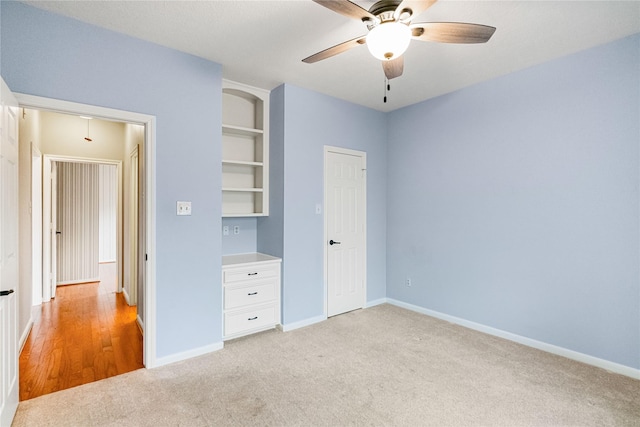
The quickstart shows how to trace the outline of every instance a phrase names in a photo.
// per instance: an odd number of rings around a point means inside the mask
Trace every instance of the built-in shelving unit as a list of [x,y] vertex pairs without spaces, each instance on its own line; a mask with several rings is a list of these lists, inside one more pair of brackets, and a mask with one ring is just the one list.
[[223,79],[222,150],[222,217],[247,217],[268,215],[268,205],[269,195],[268,190],[269,128],[269,92],[265,90]]

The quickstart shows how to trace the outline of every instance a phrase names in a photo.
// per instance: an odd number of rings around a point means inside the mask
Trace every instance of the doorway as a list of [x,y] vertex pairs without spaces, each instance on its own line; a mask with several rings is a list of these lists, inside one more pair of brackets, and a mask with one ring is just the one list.
[[[40,255],[32,256],[32,269],[43,263],[46,279],[40,283],[42,297],[34,302],[32,332],[25,336],[20,357],[20,396],[21,400],[142,368],[142,335],[137,325],[136,306],[128,307],[122,295],[122,261],[123,195],[122,163],[129,145],[143,145],[142,132],[137,132],[140,138],[127,138],[134,133],[125,131],[142,126],[46,111],[38,111],[24,108],[20,124],[27,129],[37,129],[24,144],[37,142],[42,149],[45,181],[41,194],[45,201],[41,222],[32,228],[32,241],[44,227],[46,242]],[[36,186],[41,171],[32,166],[32,188]],[[88,119],[93,121],[91,139],[87,138],[89,134]],[[137,241],[138,233],[128,233]],[[109,157],[109,160],[97,160],[99,156]]]
[[326,290],[325,311],[328,317],[365,307],[366,297],[366,153],[342,148],[325,146],[324,156],[325,208],[325,270]]
[[[143,346],[143,364],[148,368],[155,366],[155,290],[154,286],[155,270],[155,261],[152,255],[155,247],[155,212],[154,145],[155,117],[147,115],[44,98],[21,94],[15,94],[21,107],[42,111],[55,112],[77,116],[82,115],[104,120],[138,125],[142,129],[141,133],[143,139],[144,155],[140,155],[140,171],[139,184],[141,189],[140,193],[149,196],[145,198],[140,197],[140,203],[139,210],[142,224],[137,229],[143,229],[145,233],[136,232],[140,249],[137,276],[143,278],[144,282],[138,282],[140,292],[144,297],[138,296],[138,308],[140,313],[136,313],[137,321],[144,333]],[[43,282],[48,280],[47,273],[43,272]],[[124,254],[119,254],[120,263],[125,259]],[[123,284],[122,273],[119,273],[120,277],[118,283]],[[148,314],[143,317],[139,314],[143,312]],[[48,227],[42,227],[46,232]],[[123,167],[125,174],[127,169]],[[34,300],[38,297],[34,294]],[[127,198],[123,197],[126,203]]]

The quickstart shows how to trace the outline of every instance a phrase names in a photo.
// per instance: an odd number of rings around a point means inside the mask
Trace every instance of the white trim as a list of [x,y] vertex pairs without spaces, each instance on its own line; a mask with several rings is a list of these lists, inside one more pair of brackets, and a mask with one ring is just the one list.
[[386,303],[388,303],[388,299],[386,298],[382,298],[371,301],[367,301],[364,308],[369,308]]
[[327,243],[329,236],[327,235],[328,221],[328,216],[326,215],[327,197],[326,191],[327,185],[327,173],[326,175],[327,154],[330,152],[358,157],[361,159],[363,170],[363,192],[362,196],[363,210],[363,244],[364,256],[362,269],[363,291],[362,309],[367,306],[367,291],[368,287],[367,276],[367,182],[367,153],[362,151],[333,146],[325,145],[323,149],[323,240],[322,245],[323,251],[323,271],[324,299],[323,314],[326,320],[328,313],[328,258],[327,260],[328,248]]
[[157,366],[156,355],[156,268],[155,252],[156,216],[156,150],[155,146],[156,130],[156,116],[132,112],[42,97],[19,93],[14,94],[21,108],[22,107],[79,115],[89,115],[94,117],[123,122],[139,124],[145,126],[144,154],[145,164],[146,204],[145,208],[146,216],[146,250],[148,258],[146,262],[144,312],[146,327],[143,342],[143,364],[148,368]]
[[34,321],[32,315],[29,319],[28,323],[20,338],[18,349],[19,347],[18,355],[20,355],[22,351],[28,337],[34,324]]
[[211,344],[206,346],[195,349],[173,354],[168,356],[162,357],[155,360],[156,363],[154,367],[158,367],[173,363],[182,361],[217,351],[223,349],[224,344],[222,341],[217,343]]
[[532,339],[491,327],[446,314],[418,306],[393,299],[387,298],[387,303],[403,308],[459,325],[477,331],[498,337],[540,350],[600,368],[636,379],[640,379],[640,370],[613,362],[595,357],[554,345]]
[[287,324],[283,324],[281,328],[283,332],[288,332],[297,329],[312,325],[327,320],[326,314],[318,316],[306,319],[296,322]]
[[[122,289],[122,293],[126,303],[127,303],[128,306],[131,306],[130,301],[130,299],[127,291],[126,288],[123,287]],[[139,318],[139,316],[135,316],[138,318]]]
[[97,277],[93,278],[89,278],[85,279],[73,280],[61,282],[57,282],[55,286],[62,286],[80,284],[87,283],[100,282],[100,277]]
[[144,323],[138,314],[136,317],[136,321],[140,328],[144,336]]

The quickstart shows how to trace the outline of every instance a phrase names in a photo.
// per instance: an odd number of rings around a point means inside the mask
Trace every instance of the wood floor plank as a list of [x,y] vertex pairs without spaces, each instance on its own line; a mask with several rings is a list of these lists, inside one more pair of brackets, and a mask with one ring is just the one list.
[[122,294],[106,290],[99,282],[58,287],[55,299],[43,304],[20,356],[20,400],[26,400],[45,394],[121,374],[142,368],[142,336],[136,321],[136,308],[127,305]]

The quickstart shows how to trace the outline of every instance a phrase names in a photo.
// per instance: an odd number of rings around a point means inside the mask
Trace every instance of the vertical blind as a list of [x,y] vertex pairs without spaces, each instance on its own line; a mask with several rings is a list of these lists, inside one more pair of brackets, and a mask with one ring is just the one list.
[[68,284],[99,280],[99,169],[97,164],[71,163],[62,162],[58,164],[57,190],[58,194],[57,215],[58,246],[57,251],[57,284]]

